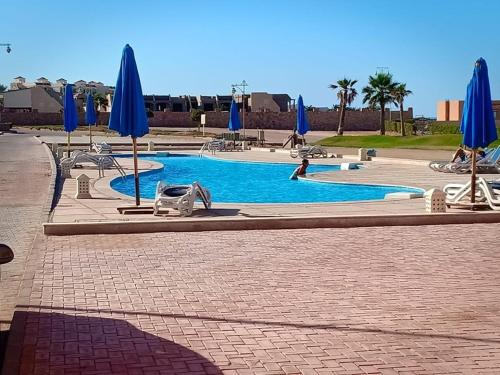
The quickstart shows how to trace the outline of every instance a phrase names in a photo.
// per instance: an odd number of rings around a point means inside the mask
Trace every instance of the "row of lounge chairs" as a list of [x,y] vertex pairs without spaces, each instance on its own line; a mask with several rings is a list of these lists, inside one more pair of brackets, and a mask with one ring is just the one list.
[[292,148],[290,151],[290,155],[293,159],[298,157],[303,158],[307,158],[312,157],[310,158],[322,157],[326,158],[328,155],[327,150],[321,146],[316,145],[312,145],[300,146],[300,144],[298,148]]
[[[500,146],[493,149],[487,150],[484,157],[476,162],[476,170],[480,173],[496,173],[500,172]],[[429,163],[429,167],[435,171],[447,173],[458,173],[462,174],[471,172],[472,166],[472,159],[468,158],[466,160],[457,162],[433,161]]]

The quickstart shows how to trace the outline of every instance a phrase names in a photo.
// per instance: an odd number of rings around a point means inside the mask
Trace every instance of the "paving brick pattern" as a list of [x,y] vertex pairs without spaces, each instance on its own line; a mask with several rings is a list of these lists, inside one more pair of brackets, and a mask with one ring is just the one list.
[[16,304],[18,300],[18,294],[27,258],[29,254],[36,234],[41,231],[41,223],[43,219],[44,207],[47,200],[50,175],[50,163],[47,155],[42,145],[31,136],[9,134],[0,135],[0,242],[8,244],[13,250],[15,254],[15,258],[11,263],[1,266],[0,273],[0,331],[8,328]]
[[22,345],[21,374],[406,374],[498,374],[500,370],[500,253],[496,245],[500,224],[480,224],[471,226],[439,226],[230,232],[173,233],[48,237],[35,248],[38,258],[32,258],[29,265],[34,277],[31,291],[23,317],[24,333],[14,339]]

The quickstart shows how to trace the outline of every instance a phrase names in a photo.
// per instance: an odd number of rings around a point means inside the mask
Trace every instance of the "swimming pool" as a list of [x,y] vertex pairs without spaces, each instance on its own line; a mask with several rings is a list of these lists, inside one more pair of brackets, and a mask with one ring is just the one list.
[[[153,199],[155,195],[156,185],[159,180],[163,180],[171,184],[189,184],[196,181],[211,191],[213,202],[228,203],[298,203],[337,202],[384,199],[385,194],[399,192],[421,192],[420,189],[396,186],[331,183],[302,180],[290,180],[289,177],[298,164],[294,163],[272,163],[229,161],[207,157],[201,157],[190,155],[170,154],[166,156],[147,156],[141,158],[162,163],[165,166],[163,170],[140,173],[140,185],[141,197]],[[112,188],[126,195],[134,196],[134,183],[133,176],[128,175],[125,179],[117,178],[111,181]],[[317,165],[311,164],[308,168],[308,174],[326,171],[333,171],[341,169],[338,165]]]

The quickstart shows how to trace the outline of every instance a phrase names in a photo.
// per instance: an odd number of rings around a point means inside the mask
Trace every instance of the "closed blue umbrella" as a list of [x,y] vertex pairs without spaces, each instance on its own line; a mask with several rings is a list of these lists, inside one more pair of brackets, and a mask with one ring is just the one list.
[[296,129],[299,135],[303,136],[310,130],[309,128],[309,124],[307,119],[306,112],[304,107],[303,100],[301,95],[300,94],[298,98],[297,109],[297,114]]
[[241,127],[241,123],[240,123],[238,107],[236,103],[233,98],[231,104],[230,111],[230,115],[228,125],[228,129],[233,132],[234,136],[234,140],[236,140],[235,132],[239,130]]
[[471,203],[475,202],[476,159],[476,153],[478,148],[484,148],[497,139],[497,133],[491,98],[487,64],[483,58],[479,58],[475,64],[473,76],[467,88],[467,92],[464,104],[460,128],[463,134],[463,144],[473,150],[472,157],[471,196]]
[[91,93],[87,93],[86,107],[86,111],[85,120],[89,127],[89,140],[90,150],[92,147],[92,125],[96,125],[96,114],[94,104],[93,97]]
[[68,157],[70,157],[70,133],[76,129],[78,125],[78,116],[74,99],[73,94],[72,85],[68,84],[65,87],[63,105],[64,103],[63,112],[63,119],[64,129],[68,134],[68,140],[67,149]]
[[131,136],[133,145],[134,173],[136,206],[140,205],[139,181],[137,161],[137,147],[136,138],[141,137],[149,132],[143,94],[133,51],[131,47],[127,44],[123,50],[120,68],[114,94],[109,122],[109,128],[116,131],[122,136]]

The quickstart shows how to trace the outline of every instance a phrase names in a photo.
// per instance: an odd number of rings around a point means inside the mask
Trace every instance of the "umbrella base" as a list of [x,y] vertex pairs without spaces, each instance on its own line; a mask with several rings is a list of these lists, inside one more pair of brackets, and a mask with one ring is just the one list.
[[124,215],[131,214],[153,214],[155,209],[151,206],[124,206],[122,207],[116,207],[119,212],[119,213]]
[[456,202],[454,203],[447,203],[447,206],[450,207],[458,208],[469,209],[473,211],[477,210],[488,209],[489,207],[488,203],[484,202],[478,202],[474,203],[468,202]]

